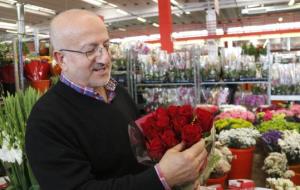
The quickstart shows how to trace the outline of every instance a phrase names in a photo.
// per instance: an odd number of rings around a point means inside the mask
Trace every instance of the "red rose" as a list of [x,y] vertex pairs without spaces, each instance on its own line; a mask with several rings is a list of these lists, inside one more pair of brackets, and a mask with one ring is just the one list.
[[148,139],[151,139],[158,136],[158,134],[155,129],[154,126],[155,126],[156,122],[154,118],[155,117],[148,117],[144,123],[141,123],[141,127],[143,131],[144,136]]
[[166,130],[161,136],[162,141],[166,144],[167,148],[170,148],[178,144],[179,143],[177,139],[176,140],[176,136],[175,133],[171,130]]
[[213,115],[211,112],[205,109],[200,108],[196,108],[195,113],[196,111],[196,116],[197,118],[196,123],[201,126],[202,130],[202,132],[207,132],[211,130],[213,123],[214,116]]
[[180,109],[178,111],[181,116],[184,116],[188,118],[189,119],[191,119],[193,115],[193,108],[189,105],[184,105],[178,108]]
[[168,107],[167,110],[168,113],[170,117],[176,117],[178,114],[179,106],[176,106],[172,105]]
[[167,110],[161,107],[159,107],[155,112],[155,113],[157,117],[160,116],[168,116],[168,114]]
[[185,126],[182,129],[181,138],[182,136],[182,141],[184,141],[185,142],[187,147],[189,147],[191,146],[200,140],[202,136],[202,132],[200,127],[196,125],[190,124]]
[[177,116],[179,117],[175,117],[172,122],[173,124],[174,129],[176,133],[181,133],[181,130],[183,127],[184,126],[188,124],[189,124],[189,119],[187,117],[183,116]]
[[163,142],[159,139],[161,138],[157,137],[151,140],[147,143],[147,148],[149,155],[153,160],[158,161],[160,160],[163,155],[165,151],[165,148]]
[[170,125],[170,121],[168,116],[166,115],[159,115],[158,114],[156,123],[156,127],[158,130],[162,130],[168,128]]

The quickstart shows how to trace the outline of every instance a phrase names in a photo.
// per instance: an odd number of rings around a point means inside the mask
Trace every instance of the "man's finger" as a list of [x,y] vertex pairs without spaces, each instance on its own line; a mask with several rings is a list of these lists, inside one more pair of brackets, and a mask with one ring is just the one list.
[[197,157],[201,152],[205,150],[205,142],[203,138],[202,140],[198,142],[192,146],[188,149],[187,149],[184,151],[194,156],[195,157]]

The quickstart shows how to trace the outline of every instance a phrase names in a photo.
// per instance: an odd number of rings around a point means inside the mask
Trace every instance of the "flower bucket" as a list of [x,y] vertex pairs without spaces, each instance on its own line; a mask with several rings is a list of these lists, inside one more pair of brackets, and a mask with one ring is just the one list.
[[223,185],[221,186],[225,189],[227,186],[227,182],[228,174],[226,174],[218,178],[209,178],[206,183],[207,186],[218,184]]
[[294,182],[295,185],[300,185],[300,164],[294,164],[296,165],[291,165],[290,164],[289,169],[294,171],[295,172],[295,176],[290,179]]
[[253,155],[255,147],[249,147],[251,148],[241,149],[230,148],[230,150],[232,153],[234,157],[231,164],[231,170],[229,173],[229,179],[251,179],[252,167],[253,159]]
[[291,180],[295,185],[299,186],[300,184],[300,173],[295,173],[295,176],[292,177]]
[[35,89],[41,92],[42,93],[43,93],[47,90],[49,89],[50,85],[50,80],[36,80],[31,82],[31,86]]

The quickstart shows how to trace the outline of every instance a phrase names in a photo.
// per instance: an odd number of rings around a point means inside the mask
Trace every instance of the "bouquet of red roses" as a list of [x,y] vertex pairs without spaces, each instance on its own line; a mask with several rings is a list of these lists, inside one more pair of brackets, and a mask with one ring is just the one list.
[[183,141],[187,148],[204,138],[206,142],[206,146],[208,153],[210,153],[214,140],[214,130],[213,125],[214,115],[211,111],[199,107],[194,109],[190,105],[176,106],[172,105],[166,108],[160,107],[155,111],[139,119],[132,125],[130,125],[129,130],[131,144],[139,162],[146,164],[154,164],[160,160],[166,151],[179,143]]

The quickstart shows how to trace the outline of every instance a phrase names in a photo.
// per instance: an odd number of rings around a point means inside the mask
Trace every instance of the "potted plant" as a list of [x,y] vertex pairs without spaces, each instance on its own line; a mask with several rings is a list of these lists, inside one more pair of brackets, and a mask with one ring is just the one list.
[[223,131],[221,130],[243,128],[252,128],[253,126],[254,125],[250,122],[246,120],[239,118],[223,118],[225,119],[220,119],[216,121],[215,122],[215,127],[218,132]]
[[42,92],[46,91],[50,86],[50,82],[49,78],[50,72],[50,62],[49,64],[50,59],[43,57],[32,57],[29,62],[30,63],[26,63],[24,68],[27,79],[31,82],[31,86],[36,89]]
[[259,131],[254,128],[238,128],[234,129],[235,128],[228,130],[224,130],[220,132],[218,140],[222,143],[227,145],[234,156],[234,158],[232,161],[232,167],[230,172],[229,173],[229,179],[250,179],[251,177],[253,154],[255,147],[256,143],[256,139],[260,136]]
[[33,106],[41,95],[36,91],[29,87],[25,92],[18,92],[14,95],[9,95],[3,99],[4,106],[0,110],[0,153],[0,159],[4,164],[6,172],[9,177],[9,183],[10,189],[15,190],[38,190],[39,188],[37,182],[34,177],[31,171],[25,152],[25,130],[26,122]]

